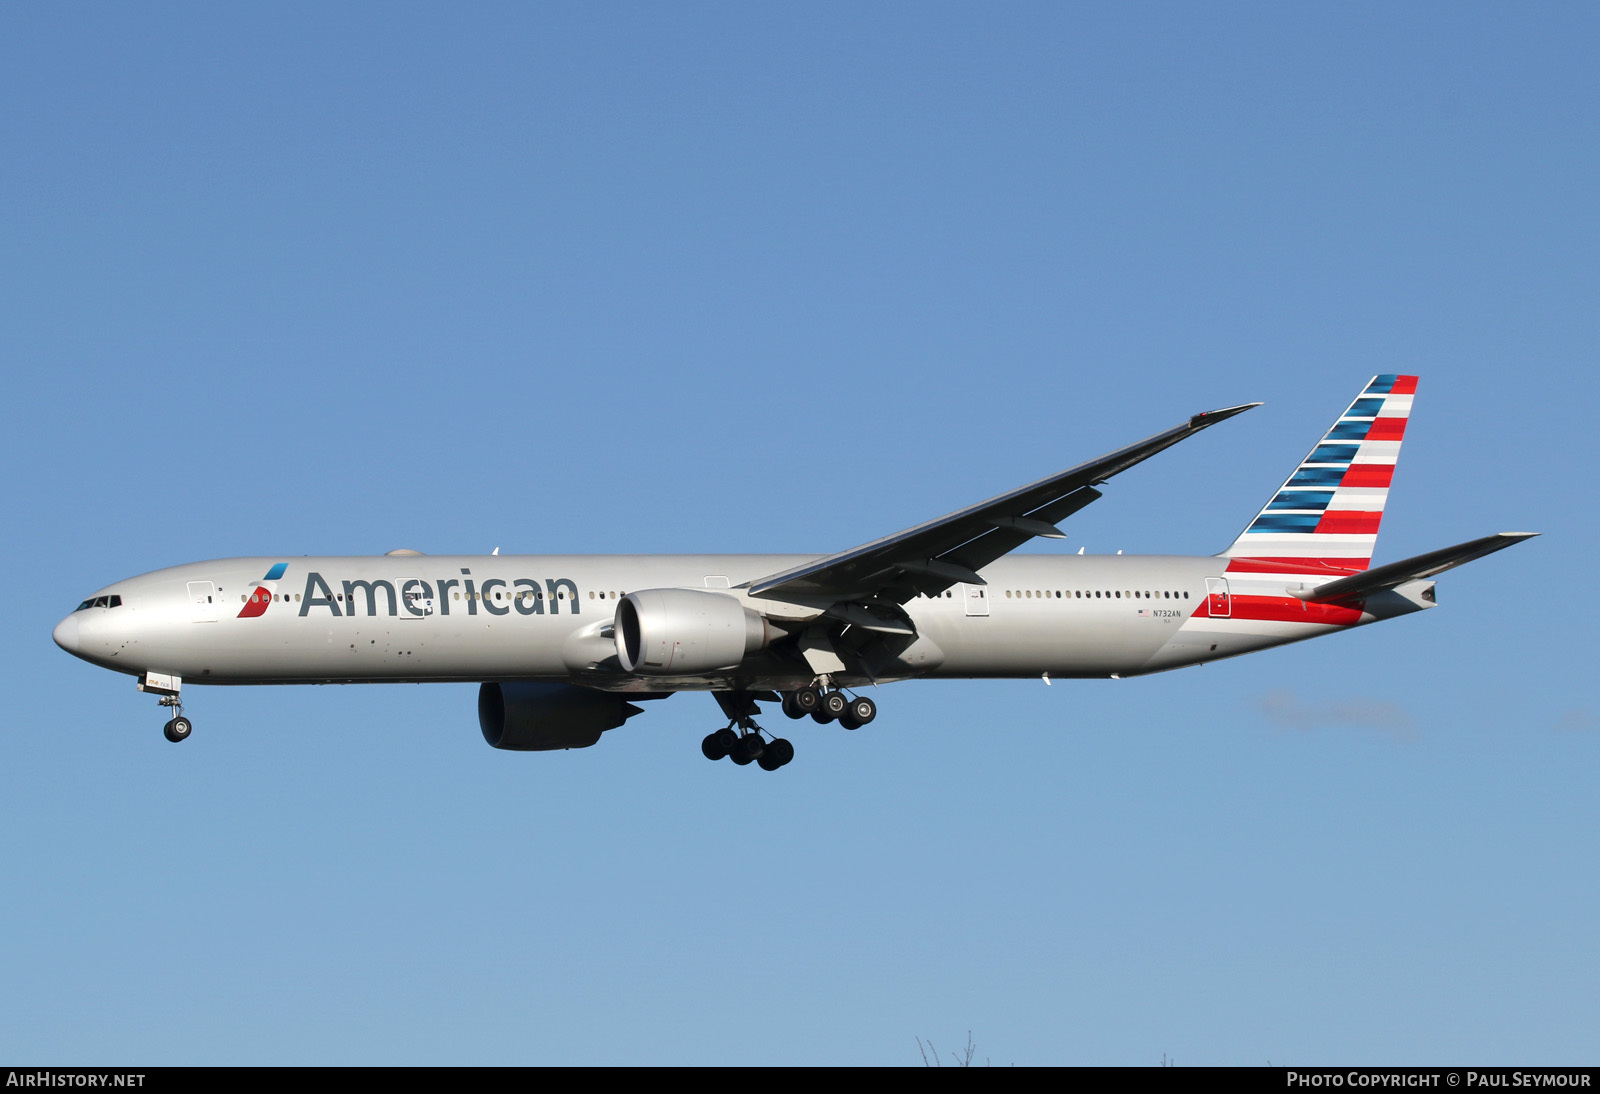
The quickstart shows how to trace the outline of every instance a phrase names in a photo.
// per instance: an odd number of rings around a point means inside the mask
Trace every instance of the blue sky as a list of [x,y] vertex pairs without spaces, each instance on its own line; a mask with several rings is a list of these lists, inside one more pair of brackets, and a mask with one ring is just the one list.
[[[0,1059],[45,1063],[920,1063],[914,1037],[1017,1064],[1595,1062],[1600,726],[1584,580],[1597,530],[1590,503],[1600,321],[1597,15],[1590,5],[803,5],[408,6],[10,6],[0,18],[0,356],[6,371],[4,650],[16,687],[0,726]],[[1136,681],[909,683],[883,689],[871,728],[794,727],[797,762],[776,775],[706,763],[696,745],[719,720],[709,697],[681,694],[584,751],[517,756],[483,745],[471,686],[193,689],[194,739],[168,745],[153,701],[50,644],[51,626],[95,587],[168,564],[249,553],[836,551],[1003,491],[1218,406],[1267,403],[1120,477],[1051,550],[1208,553],[1226,545],[1370,375],[1423,377],[1377,557],[1383,562],[1503,529],[1547,534],[1443,578],[1438,611],[1295,647]]]

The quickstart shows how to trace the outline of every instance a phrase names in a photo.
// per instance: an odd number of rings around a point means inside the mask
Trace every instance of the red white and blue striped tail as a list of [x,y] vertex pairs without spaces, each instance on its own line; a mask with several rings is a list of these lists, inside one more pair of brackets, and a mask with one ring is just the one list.
[[1231,559],[1230,571],[1308,572],[1329,574],[1362,572],[1369,567],[1418,380],[1417,376],[1379,375],[1372,380],[1240,536],[1222,555]]

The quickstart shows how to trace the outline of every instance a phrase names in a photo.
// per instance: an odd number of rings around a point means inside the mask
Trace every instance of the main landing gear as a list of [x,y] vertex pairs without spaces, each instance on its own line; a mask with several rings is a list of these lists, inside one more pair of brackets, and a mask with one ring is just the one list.
[[848,730],[855,730],[871,722],[877,714],[875,701],[863,696],[850,696],[838,689],[825,690],[821,687],[815,685],[783,695],[782,710],[791,719],[799,719],[809,715],[816,723],[825,724],[835,721]]
[[738,733],[733,726],[721,728],[702,740],[702,752],[708,759],[715,761],[727,757],[737,765],[744,766],[754,762],[764,770],[774,771],[792,761],[794,757],[794,748],[788,740],[781,738],[763,741],[760,728],[752,723],[747,727],[741,726]]
[[168,721],[163,728],[164,735],[168,741],[176,743],[186,740],[192,733],[192,722],[184,716],[181,700],[181,677],[150,672],[140,675],[137,685],[138,690],[158,696],[158,704],[163,707],[172,708],[175,716]]
[[[766,770],[773,771],[790,763],[794,757],[794,746],[784,738],[763,739],[764,730],[754,721],[759,711],[757,700],[770,702],[781,699],[776,692],[712,692],[729,721],[728,725],[706,736],[702,742],[702,753],[709,760],[731,759],[736,765],[744,766],[753,762]],[[876,704],[869,698],[849,694],[832,686],[826,676],[809,686],[781,694],[782,711],[791,719],[800,719],[809,716],[820,725],[835,721],[850,731],[866,725],[876,717]]]
[[[729,724],[705,737],[702,742],[702,752],[708,760],[716,761],[726,757],[740,767],[754,762],[764,770],[774,771],[790,763],[794,757],[794,747],[784,738],[763,739],[763,729],[753,720],[760,710],[752,693],[741,692],[713,692],[714,696],[729,720]],[[768,697],[772,693],[760,693]]]

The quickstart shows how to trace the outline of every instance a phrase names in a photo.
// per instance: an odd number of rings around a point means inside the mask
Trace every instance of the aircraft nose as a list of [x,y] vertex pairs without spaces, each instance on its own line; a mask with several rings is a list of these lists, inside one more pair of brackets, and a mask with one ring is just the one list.
[[77,654],[80,647],[80,619],[76,611],[62,620],[55,628],[53,632],[53,638],[56,644],[68,653]]

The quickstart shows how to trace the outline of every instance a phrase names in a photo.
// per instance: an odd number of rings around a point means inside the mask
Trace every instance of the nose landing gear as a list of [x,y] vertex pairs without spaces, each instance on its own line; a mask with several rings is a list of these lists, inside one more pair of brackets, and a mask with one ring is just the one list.
[[192,722],[184,716],[180,695],[181,691],[181,676],[144,672],[137,682],[138,690],[158,696],[158,705],[172,709],[175,716],[167,722],[163,728],[164,735],[169,742],[177,743],[186,740],[192,732]]

